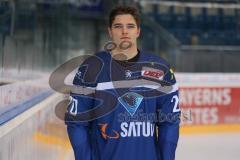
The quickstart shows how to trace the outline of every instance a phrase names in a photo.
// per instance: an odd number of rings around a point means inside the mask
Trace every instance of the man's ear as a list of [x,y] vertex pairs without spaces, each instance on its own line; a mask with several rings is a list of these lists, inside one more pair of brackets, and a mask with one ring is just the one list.
[[108,33],[110,37],[111,38],[112,38],[112,34],[111,29],[112,28],[108,27]]

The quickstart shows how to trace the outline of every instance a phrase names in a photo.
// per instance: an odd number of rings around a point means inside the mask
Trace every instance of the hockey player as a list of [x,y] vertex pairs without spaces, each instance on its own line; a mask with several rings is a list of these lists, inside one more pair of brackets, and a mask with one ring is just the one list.
[[180,111],[178,103],[178,90],[175,78],[170,66],[166,61],[155,55],[138,50],[137,45],[137,39],[140,34],[140,21],[138,13],[134,7],[118,6],[111,11],[109,18],[109,24],[108,31],[113,43],[113,48],[109,50],[100,52],[89,58],[81,65],[74,79],[73,84],[77,87],[81,87],[94,89],[96,91],[90,95],[78,93],[71,93],[71,102],[68,107],[65,120],[69,137],[74,153],[76,160],[174,160],[179,134],[179,119]]

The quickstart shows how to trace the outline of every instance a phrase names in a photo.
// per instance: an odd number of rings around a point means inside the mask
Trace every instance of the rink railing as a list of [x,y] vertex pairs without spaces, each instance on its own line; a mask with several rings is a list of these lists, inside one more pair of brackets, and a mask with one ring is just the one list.
[[66,129],[63,121],[57,118],[55,114],[55,106],[63,97],[63,95],[53,92],[47,85],[48,79],[40,80],[27,81],[12,83],[2,86],[0,86],[1,91],[0,114],[0,160],[40,160],[44,159],[53,160],[65,160],[72,159],[72,151],[66,133]]

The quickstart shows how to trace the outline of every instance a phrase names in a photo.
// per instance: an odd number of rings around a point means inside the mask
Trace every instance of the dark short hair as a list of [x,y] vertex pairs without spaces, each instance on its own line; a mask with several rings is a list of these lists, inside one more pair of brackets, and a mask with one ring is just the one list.
[[112,25],[112,24],[114,20],[117,15],[129,14],[132,15],[136,22],[138,29],[140,26],[140,16],[138,11],[135,7],[127,6],[118,6],[114,8],[113,8],[110,13],[109,18],[109,23],[108,25],[111,29]]

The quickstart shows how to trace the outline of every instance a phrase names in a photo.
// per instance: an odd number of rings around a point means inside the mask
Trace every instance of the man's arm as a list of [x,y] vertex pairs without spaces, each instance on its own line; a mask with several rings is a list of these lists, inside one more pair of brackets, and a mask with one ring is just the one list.
[[158,146],[161,159],[162,160],[174,160],[175,158],[175,154],[178,140],[179,136],[180,112],[179,104],[178,87],[173,73],[170,69],[167,74],[164,76],[164,80],[171,83],[172,89],[170,92],[165,95],[158,97],[157,101],[158,109],[158,139]]
[[[76,114],[76,115],[80,113],[90,109],[93,105],[93,100],[82,95],[75,95],[71,93],[71,102],[68,107],[68,110],[65,117],[65,123],[67,126],[67,130],[69,138],[70,141],[74,152],[75,158],[75,160],[91,160],[91,150],[90,131],[90,122],[83,122],[78,120],[74,115]],[[68,116],[69,113],[72,116]]]
[[68,135],[74,152],[75,158],[75,160],[91,160],[91,148],[90,141],[89,130],[87,126],[86,126],[68,125],[67,128]]
[[[67,112],[65,116],[65,123],[67,126],[67,130],[70,141],[74,152],[75,158],[75,160],[90,160],[92,159],[91,154],[92,154],[91,149],[91,141],[90,128],[91,122],[87,121],[81,121],[80,122],[78,118],[76,118],[79,113],[85,112],[93,108],[94,106],[94,98],[92,93],[91,96],[90,96],[83,93],[71,93],[70,95],[71,101],[68,107]],[[97,79],[98,71],[96,68],[101,68],[99,61],[93,57],[91,57],[85,61],[80,67],[77,73],[74,78],[73,83],[74,86],[78,87],[78,86],[86,88],[91,86],[91,88],[96,87],[97,83]],[[95,68],[94,68],[91,66],[95,66]]]
[[159,104],[161,108],[158,112],[159,119],[158,128],[158,145],[160,153],[161,160],[174,160],[175,158],[175,153],[179,136],[179,132],[180,112],[178,106],[178,91],[175,92],[164,96],[163,96],[159,99],[163,102]]

